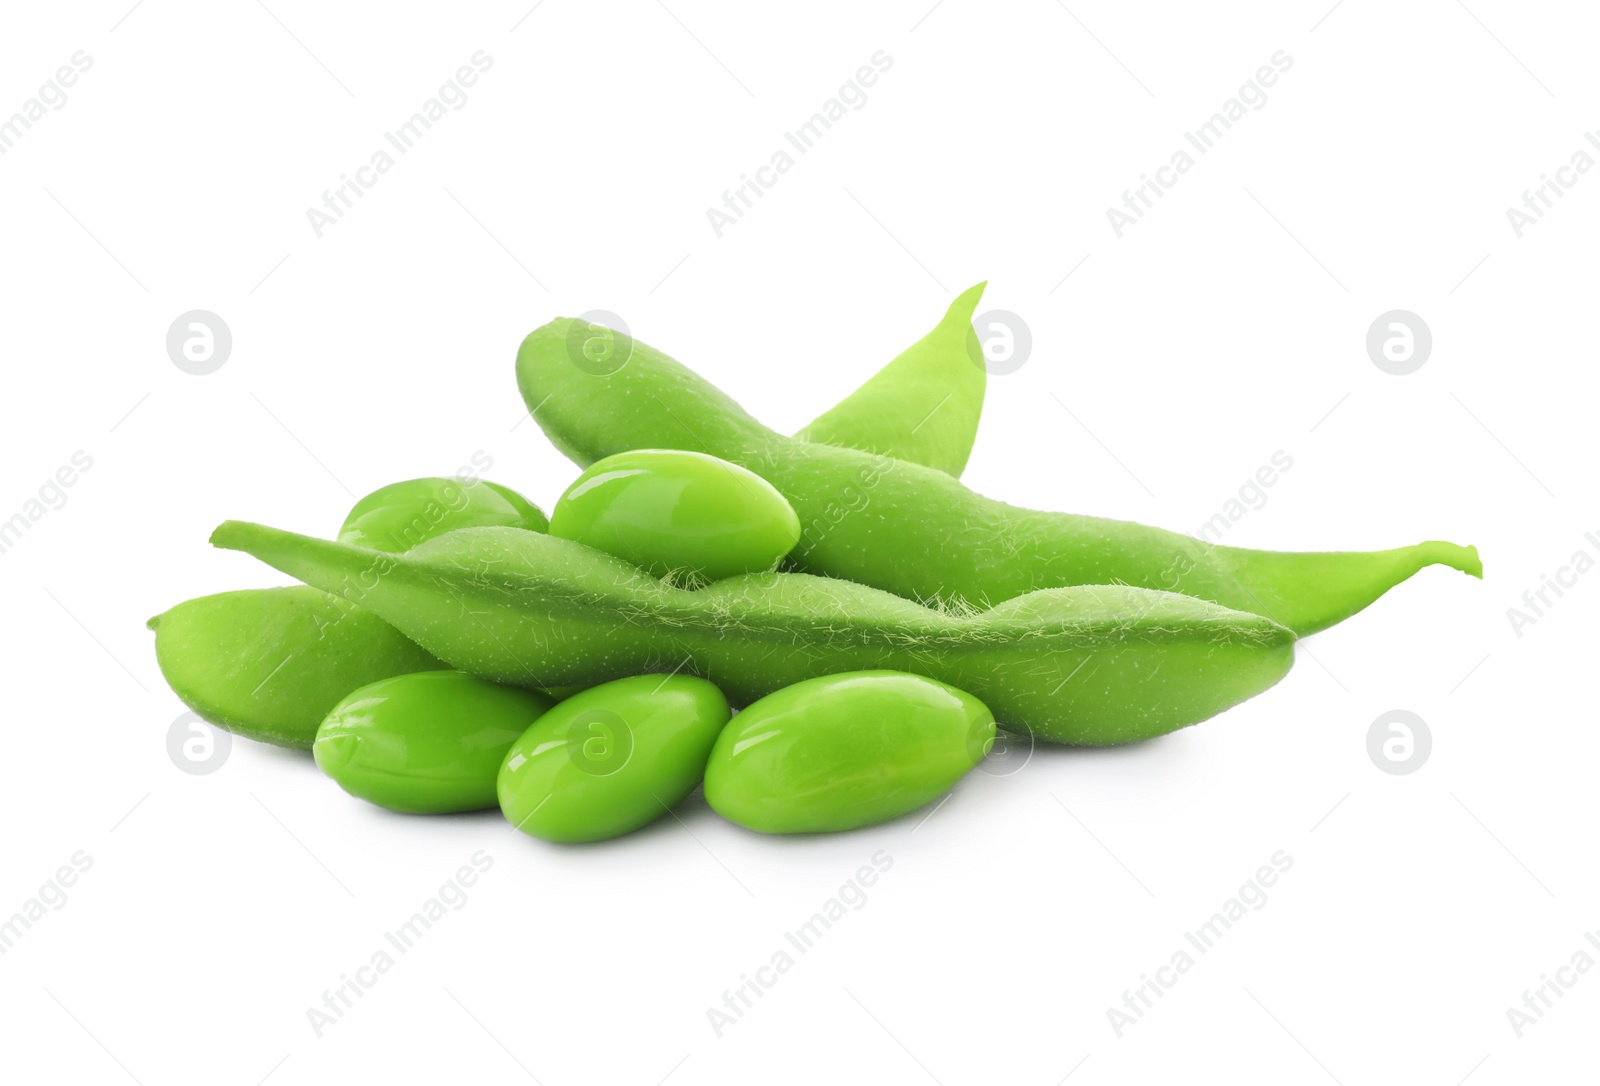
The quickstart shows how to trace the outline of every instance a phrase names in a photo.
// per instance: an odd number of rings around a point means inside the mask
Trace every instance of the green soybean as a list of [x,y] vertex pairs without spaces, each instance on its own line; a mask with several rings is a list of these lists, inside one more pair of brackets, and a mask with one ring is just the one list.
[[312,749],[318,766],[348,793],[388,809],[408,813],[436,814],[478,810],[497,806],[496,779],[510,746],[555,703],[538,692],[488,682],[457,671],[440,670],[393,677],[363,686],[344,697],[321,724]]
[[640,675],[608,682],[569,698],[530,727],[511,747],[498,774],[498,796],[502,811],[518,830],[544,840],[572,843],[608,839],[628,833],[660,817],[687,796],[701,780],[712,747],[731,714],[727,700],[712,682],[685,675]]
[[984,757],[995,738],[995,720],[988,708],[970,694],[923,676],[891,671],[864,671],[814,678],[777,691],[747,706],[718,739],[705,772],[705,795],[710,806],[722,816],[749,829],[770,833],[833,832],[873,825],[904,815],[939,797]]
[[573,364],[565,348],[568,336],[582,333],[582,323],[562,317],[527,336],[518,354],[518,383],[533,415],[557,447],[583,465],[632,447],[691,448],[743,465],[767,480],[788,499],[800,517],[803,537],[789,560],[803,571],[867,583],[910,599],[984,607],[1044,588],[1113,583],[1179,592],[1271,618],[1300,634],[1315,632],[1351,616],[1424,567],[1438,563],[1481,577],[1477,550],[1438,540],[1388,551],[1287,553],[1216,546],[1179,533],[1108,519],[1021,509],[979,496],[942,471],[861,451],[796,441],[763,427],[723,393],[663,353],[636,341],[623,344],[630,362],[611,375],[591,375]]
[[1269,619],[1177,594],[1113,585],[1046,590],[1019,597],[980,613],[946,613],[852,582],[785,572],[731,577],[694,592],[674,588],[619,559],[554,536],[502,528],[463,529],[432,540],[402,555],[389,555],[242,522],[226,522],[211,537],[215,546],[244,551],[294,577],[361,603],[459,669],[490,679],[530,686],[593,682],[678,668],[711,680],[737,706],[808,678],[845,671],[887,669],[923,674],[969,692],[989,706],[1001,722],[1059,742],[1098,745],[1148,738],[1203,720],[1274,685],[1292,665],[1293,634]]
[[704,454],[674,450],[637,450],[613,455],[592,465],[566,490],[554,508],[549,531],[555,536],[580,542],[627,560],[659,577],[672,575],[694,583],[772,569],[797,544],[801,530],[793,508],[769,483],[743,468]]
[[204,719],[242,736],[282,746],[309,749],[325,716],[352,690],[380,679],[447,666],[381,618],[338,597],[301,585],[287,587],[233,591],[185,601],[148,621],[155,634],[156,658],[168,683],[181,700]]
[[887,364],[849,396],[794,435],[799,440],[845,447],[918,463],[958,478],[967,464],[976,436],[985,395],[987,371],[977,350],[972,318],[986,285],[981,282],[956,298],[934,329]]
[[342,541],[378,550],[400,552],[443,533],[457,528],[503,525],[545,532],[549,521],[539,509],[517,492],[486,480],[428,477],[389,484],[363,497],[351,509],[337,537]]

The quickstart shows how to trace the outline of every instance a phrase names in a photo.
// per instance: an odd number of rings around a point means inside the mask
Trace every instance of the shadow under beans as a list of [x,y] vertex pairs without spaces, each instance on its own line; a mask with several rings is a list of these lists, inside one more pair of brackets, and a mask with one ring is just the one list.
[[248,751],[250,759],[282,765],[291,765],[300,766],[313,773],[319,773],[310,750],[282,746],[246,739],[231,732],[234,745],[232,756]]
[[[1025,733],[1001,733],[997,750],[967,774],[953,788],[921,806],[893,819],[847,831],[787,834],[766,834],[744,829],[724,820],[708,806],[701,786],[653,821],[627,833],[601,841],[574,843],[550,842],[518,832],[498,808],[430,815],[392,811],[353,796],[344,797],[377,821],[410,830],[420,821],[445,829],[469,829],[468,839],[480,839],[484,833],[502,830],[518,847],[547,848],[571,855],[591,853],[601,856],[634,847],[636,843],[678,836],[698,837],[707,832],[719,832],[718,825],[734,827],[737,832],[777,850],[806,851],[830,847],[827,843],[862,837],[870,832],[914,833],[933,820],[956,814],[961,808],[1039,777],[1046,788],[1058,787],[1067,780],[1068,767],[1093,762],[1107,769],[1135,759],[1143,760],[1155,756],[1193,761],[1177,732],[1115,746],[1100,747],[1074,746],[1034,741]],[[321,778],[310,751],[250,741],[241,745],[249,758],[285,765]],[[335,782],[326,780],[327,787],[337,789]]]

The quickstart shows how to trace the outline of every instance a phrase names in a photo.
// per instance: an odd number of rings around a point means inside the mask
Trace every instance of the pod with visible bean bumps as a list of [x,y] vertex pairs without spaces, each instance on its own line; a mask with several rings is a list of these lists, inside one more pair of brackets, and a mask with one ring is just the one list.
[[819,677],[786,687],[751,704],[720,735],[705,772],[705,795],[710,806],[727,820],[764,833],[803,833],[843,831],[881,823],[913,811],[942,795],[983,758],[994,741],[996,724],[988,708],[970,694],[923,676],[895,671],[864,671]]
[[363,497],[352,508],[338,534],[338,540],[380,551],[401,552],[442,533],[461,528],[487,526],[508,526],[543,532],[548,529],[548,520],[538,508],[517,492],[490,481],[439,477],[427,477],[389,484]]
[[348,793],[396,812],[432,814],[480,810],[496,806],[496,778],[507,751],[555,703],[540,693],[485,681],[456,671],[431,671],[380,680],[353,691],[332,710],[318,730],[312,752],[319,767]]
[[714,684],[688,675],[639,675],[604,683],[569,698],[541,718],[514,743],[500,768],[497,791],[502,811],[518,830],[544,840],[573,843],[610,839],[642,827],[669,811],[700,783],[711,748],[731,715],[727,700]]
[[582,466],[629,448],[691,446],[749,468],[772,484],[797,510],[804,533],[789,562],[806,572],[869,584],[909,599],[992,606],[1035,590],[1094,584],[1122,584],[1178,592],[1270,618],[1304,636],[1352,616],[1426,566],[1440,563],[1481,578],[1483,566],[1475,549],[1439,541],[1374,552],[1276,552],[1224,546],[1158,528],[1094,517],[1022,509],[975,494],[943,471],[852,449],[798,441],[769,430],[708,382],[658,350],[623,336],[628,365],[603,376],[574,367],[565,344],[586,325],[562,317],[528,334],[517,355],[518,384],[535,419],[556,447]]
[[645,449],[621,453],[592,464],[560,497],[551,515],[550,534],[585,544],[624,559],[657,576],[680,575],[700,582],[773,569],[800,539],[800,523],[789,503],[767,482],[742,467],[696,452]]
[[[359,685],[392,675],[446,666],[376,616],[360,613],[340,599],[296,586],[225,593],[182,603],[151,621],[161,671],[180,698],[205,720],[251,739],[309,750],[320,723],[339,698]],[[807,429],[818,441],[886,452],[956,472],[970,450],[982,401],[983,369],[954,367],[956,325],[968,324],[982,285],[956,300],[940,327],[900,356],[864,386]],[[398,550],[452,528],[501,523],[541,532],[549,527],[542,512],[515,491],[487,481],[474,486],[457,479],[435,478],[392,484],[362,498],[351,511],[340,533],[341,540],[380,550]],[[558,699],[583,687],[571,686],[547,691]]]
[[149,620],[161,672],[179,698],[206,721],[248,738],[288,747],[309,749],[324,718],[345,695],[360,686],[397,675],[448,667],[377,615],[335,596],[301,585],[283,587],[225,592],[186,601]]
[[393,556],[251,524],[227,521],[212,534],[214,545],[249,553],[284,572],[328,590],[348,593],[454,666],[492,680],[535,686],[593,682],[679,667],[715,682],[734,704],[743,704],[802,680],[845,671],[887,669],[923,674],[969,692],[986,704],[1002,723],[1063,743],[1107,745],[1152,737],[1205,719],[1276,684],[1292,665],[1294,635],[1271,620],[1183,595],[1112,585],[1040,590],[978,613],[947,614],[854,582],[789,573],[749,574],[685,592],[597,550],[549,535],[502,528],[463,529]]

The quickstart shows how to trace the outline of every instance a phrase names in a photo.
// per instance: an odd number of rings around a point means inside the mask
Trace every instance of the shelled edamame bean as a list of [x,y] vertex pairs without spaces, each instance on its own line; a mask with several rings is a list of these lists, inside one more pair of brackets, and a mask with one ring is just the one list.
[[719,737],[706,770],[705,792],[708,803],[718,814],[749,829],[770,833],[832,832],[869,826],[909,813],[942,795],[986,755],[995,735],[995,719],[986,706],[967,693],[923,676],[892,671],[864,671],[816,677],[778,690],[746,707]]
[[773,569],[800,539],[799,521],[789,503],[766,481],[741,467],[704,454],[674,450],[637,450],[608,457],[587,468],[554,505],[550,534],[582,543],[627,560],[659,577],[673,575],[693,584],[742,574]]
[[457,671],[441,670],[391,677],[359,688],[342,699],[320,726],[312,750],[318,766],[347,792],[382,807],[406,813],[454,813],[496,806],[495,781],[507,751],[555,702],[535,691],[492,683]]
[[538,720],[511,746],[498,775],[498,798],[503,813],[519,831],[545,840],[568,843],[603,840],[631,832],[666,814],[700,783],[712,747],[731,714],[727,700],[714,684],[693,676],[645,674],[603,683],[574,696]]

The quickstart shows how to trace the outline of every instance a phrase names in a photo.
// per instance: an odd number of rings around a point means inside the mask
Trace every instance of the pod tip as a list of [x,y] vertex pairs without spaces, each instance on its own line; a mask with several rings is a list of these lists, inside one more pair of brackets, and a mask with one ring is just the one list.
[[970,287],[957,296],[949,308],[950,314],[965,313],[965,320],[970,320],[987,286],[987,279]]
[[1482,562],[1476,547],[1470,545],[1464,546],[1444,541],[1434,540],[1420,544],[1419,548],[1424,556],[1429,562],[1448,566],[1468,575],[1482,580],[1483,575]]

